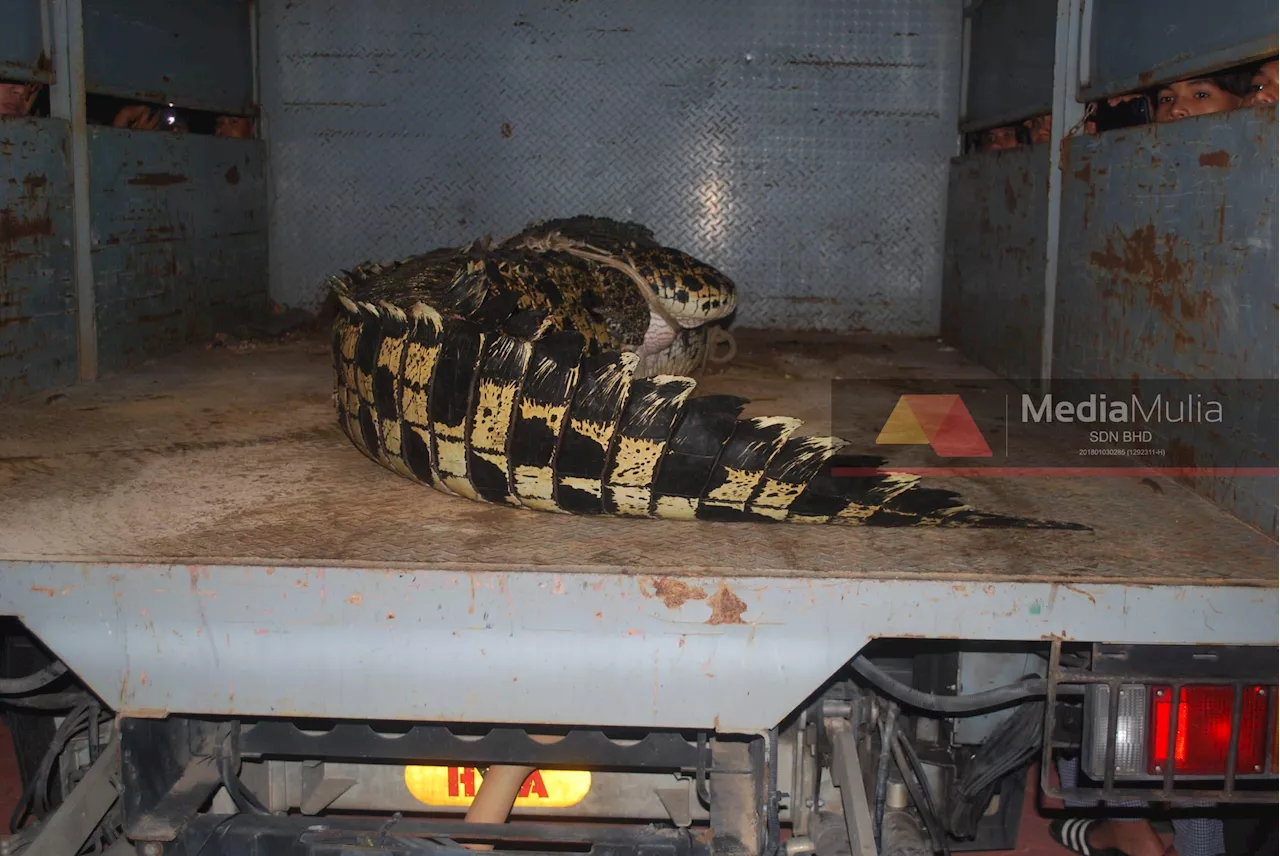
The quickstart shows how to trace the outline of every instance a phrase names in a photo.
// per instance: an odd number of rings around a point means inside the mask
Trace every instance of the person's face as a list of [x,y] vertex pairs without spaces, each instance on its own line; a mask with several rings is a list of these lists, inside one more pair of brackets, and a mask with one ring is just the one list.
[[1175,82],[1160,88],[1157,97],[1156,122],[1164,122],[1233,109],[1239,105],[1240,98],[1221,88],[1210,79],[1199,78]]
[[1024,124],[1028,129],[1030,133],[1030,139],[1033,144],[1047,142],[1051,139],[1052,116],[1048,115],[1041,115],[1024,121]]
[[38,90],[38,84],[31,84],[0,82],[0,115],[7,116],[25,116],[29,113],[31,105]]
[[249,138],[252,132],[250,119],[244,117],[230,116],[218,116],[215,125],[215,132],[216,136],[243,138]]
[[1004,126],[986,131],[983,136],[984,150],[993,151],[1016,148],[1018,144],[1015,127],[1010,126]]
[[1271,60],[1263,65],[1252,77],[1249,92],[1242,101],[1242,106],[1250,106],[1260,104],[1276,104],[1280,99],[1280,77],[1277,60]]

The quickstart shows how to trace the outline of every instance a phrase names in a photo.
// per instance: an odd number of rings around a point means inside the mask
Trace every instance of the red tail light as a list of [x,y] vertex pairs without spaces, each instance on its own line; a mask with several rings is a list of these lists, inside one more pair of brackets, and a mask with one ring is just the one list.
[[[1180,692],[1174,747],[1175,773],[1189,775],[1220,775],[1225,773],[1230,742],[1234,691],[1231,686],[1184,686]],[[1237,753],[1236,773],[1262,773],[1266,762],[1268,715],[1271,701],[1268,687],[1244,687]],[[1148,774],[1162,774],[1167,763],[1172,709],[1172,687],[1155,685],[1151,690],[1151,719]]]
[[1280,758],[1276,757],[1280,754],[1277,750],[1280,746],[1280,716],[1276,716],[1280,711],[1277,700],[1278,693],[1272,693],[1272,720],[1270,773],[1276,773],[1280,765]]

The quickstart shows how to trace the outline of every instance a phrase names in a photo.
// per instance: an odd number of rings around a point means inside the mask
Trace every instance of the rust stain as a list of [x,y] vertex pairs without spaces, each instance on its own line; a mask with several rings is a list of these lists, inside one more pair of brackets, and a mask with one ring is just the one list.
[[1087,598],[1095,607],[1097,604],[1096,598],[1090,594],[1085,590],[1073,585],[1064,583],[1063,587],[1070,591],[1083,596]]
[[[1168,466],[1175,468],[1182,468],[1191,469],[1196,467],[1196,452],[1194,447],[1183,442],[1176,437],[1170,437],[1167,442],[1168,460]],[[1178,475],[1173,477],[1174,481],[1190,487],[1195,487],[1195,476]]]
[[1091,162],[1086,161],[1085,165],[1079,170],[1074,171],[1073,174],[1077,179],[1087,184],[1090,183],[1092,171]]
[[361,593],[354,593],[346,599],[346,602],[352,605],[358,605],[362,604],[363,599]]
[[1201,154],[1198,159],[1200,165],[1206,167],[1225,168],[1229,166],[1230,156],[1228,152],[1223,149],[1218,151]]
[[711,615],[706,623],[711,625],[730,624],[744,624],[741,617],[747,608],[746,604],[721,582],[715,594],[708,598],[707,602],[711,609]]
[[57,594],[56,590],[50,587],[32,585],[29,589],[33,592],[44,594],[51,598]]
[[27,219],[19,219],[10,207],[0,209],[0,244],[10,243],[23,238],[50,236],[54,233],[51,218],[47,216],[43,217]]
[[509,122],[504,122],[501,126],[501,135],[505,138],[512,138],[514,131],[514,126]]
[[1186,265],[1174,255],[1178,240],[1175,234],[1168,234],[1158,241],[1154,225],[1147,225],[1136,230],[1130,235],[1119,234],[1117,242],[1108,236],[1104,251],[1090,253],[1091,266],[1122,275],[1122,280],[1145,291],[1148,305],[1172,319],[1174,294],[1184,282],[1187,274]]
[[163,187],[185,183],[189,180],[186,176],[169,173],[141,173],[133,178],[128,180],[127,184],[144,186]]
[[1005,188],[1005,201],[1006,207],[1009,213],[1015,213],[1017,208],[1017,194],[1011,182],[1007,178]]
[[47,177],[43,174],[39,175],[31,175],[24,177],[23,184],[30,190],[41,188],[47,185]]
[[1218,210],[1218,242],[1220,246],[1223,242],[1224,238],[1226,211],[1226,199],[1224,198],[1221,203]]
[[678,609],[690,600],[702,600],[707,598],[707,593],[702,589],[688,584],[680,580],[669,578],[658,578],[653,581],[655,591],[654,596],[662,600],[669,609]]
[[1188,320],[1202,320],[1216,301],[1215,297],[1208,291],[1201,291],[1193,295],[1179,294],[1179,309],[1182,318]]
[[229,168],[225,174],[225,179],[228,184],[234,185],[239,183],[240,177],[237,167],[233,165]]

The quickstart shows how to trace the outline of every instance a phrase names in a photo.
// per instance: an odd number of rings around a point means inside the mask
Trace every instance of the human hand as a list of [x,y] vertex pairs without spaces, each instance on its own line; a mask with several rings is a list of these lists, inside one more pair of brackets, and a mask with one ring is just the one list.
[[122,108],[116,115],[113,121],[113,127],[127,128],[142,130],[153,130],[158,127],[159,119],[158,114],[146,105],[138,104]]
[[27,92],[24,104],[24,115],[30,115],[42,87],[40,83],[29,83],[26,88]]

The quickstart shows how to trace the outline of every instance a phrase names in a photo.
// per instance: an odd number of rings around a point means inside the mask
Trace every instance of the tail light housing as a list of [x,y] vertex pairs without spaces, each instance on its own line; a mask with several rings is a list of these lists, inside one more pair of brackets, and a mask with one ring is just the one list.
[[[1147,686],[1139,684],[1119,686],[1120,697],[1117,714],[1115,756],[1116,778],[1140,776],[1146,764],[1145,749],[1147,745],[1148,715]],[[1084,753],[1082,759],[1082,770],[1091,778],[1100,779],[1104,778],[1107,747],[1107,726],[1110,702],[1111,687],[1105,684],[1089,686],[1086,696],[1086,713],[1084,721]]]
[[[1233,728],[1234,687],[1227,685],[1183,687],[1177,701],[1176,733],[1173,740],[1175,774],[1198,775],[1226,775]],[[1241,714],[1236,739],[1237,751],[1235,769],[1236,774],[1260,774],[1266,770],[1270,688],[1259,686],[1242,688]],[[1161,775],[1169,761],[1170,729],[1174,727],[1173,706],[1174,689],[1170,686],[1151,687],[1149,759],[1147,773]]]
[[1280,750],[1280,714],[1280,709],[1277,705],[1277,699],[1280,698],[1280,693],[1273,691],[1271,695],[1272,700],[1271,731],[1271,741],[1270,762],[1268,770],[1273,775],[1280,771]]
[[[1171,747],[1174,777],[1222,778],[1226,775],[1234,730],[1235,738],[1235,775],[1242,777],[1274,776],[1277,771],[1277,747],[1276,686],[1255,685],[1242,686],[1238,726],[1233,721],[1236,686],[1228,684],[1184,685],[1177,690],[1176,711],[1173,685],[1120,684],[1115,726],[1115,779],[1163,778],[1168,768]],[[1111,701],[1109,684],[1091,684],[1086,691],[1081,770],[1092,779],[1104,780]]]

